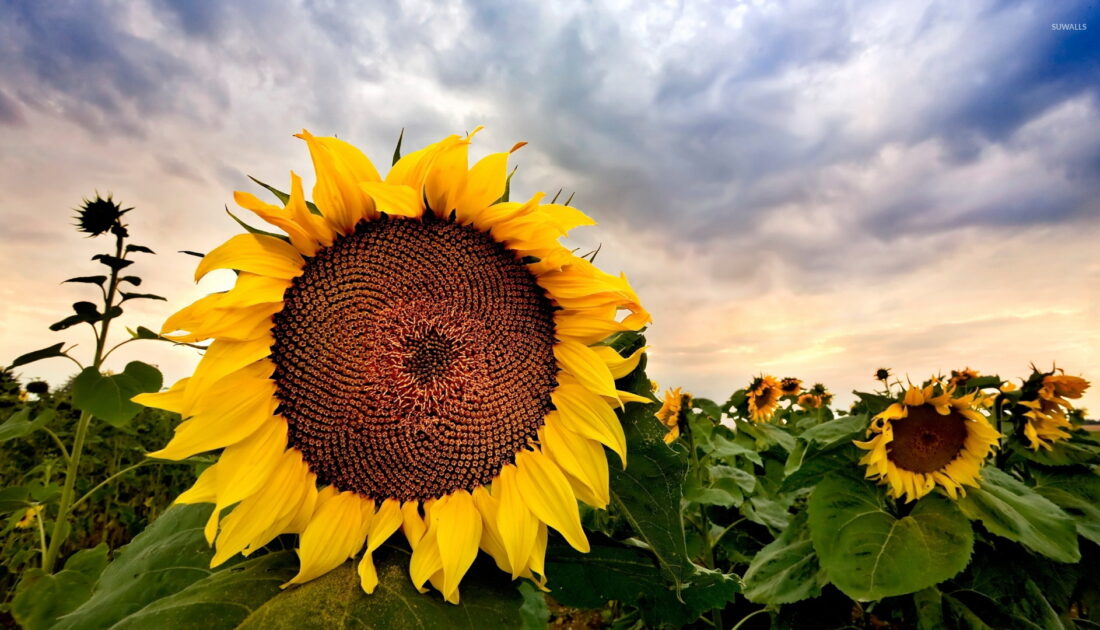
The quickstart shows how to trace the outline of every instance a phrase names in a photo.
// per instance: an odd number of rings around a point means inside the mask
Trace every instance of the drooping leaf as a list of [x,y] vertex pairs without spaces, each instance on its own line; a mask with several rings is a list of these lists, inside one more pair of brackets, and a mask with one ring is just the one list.
[[139,286],[142,282],[141,278],[137,276],[127,275],[129,276],[124,276],[119,279],[119,282],[127,282],[135,286]]
[[994,467],[988,466],[983,469],[981,487],[968,490],[966,495],[957,502],[962,511],[968,518],[979,521],[991,532],[1022,544],[1031,549],[1059,562],[1077,562],[1080,558],[1075,522],[1055,504],[1008,474]]
[[158,295],[145,293],[135,293],[121,292],[122,301],[133,299],[149,299],[167,301],[166,298]]
[[101,286],[108,280],[107,276],[97,275],[99,276],[84,276],[71,278],[63,281],[63,283],[84,283],[95,284]]
[[808,521],[814,548],[831,582],[852,598],[860,600],[874,600],[918,591],[950,578],[964,569],[969,561],[973,545],[973,531],[954,502],[934,493],[920,500],[909,515],[899,518],[886,509],[884,492],[881,487],[846,476],[835,475],[826,478],[815,486],[808,503]]
[[272,630],[310,628],[395,628],[425,630],[444,628],[451,630],[509,630],[520,626],[523,599],[505,575],[487,564],[477,563],[463,579],[460,587],[461,605],[447,604],[436,594],[420,594],[412,585],[408,575],[410,555],[407,550],[386,544],[374,556],[379,583],[375,592],[369,596],[362,591],[355,564],[349,562],[310,582],[281,592],[253,611],[236,627],[242,630]]
[[133,339],[154,340],[164,339],[159,334],[143,326],[138,326],[135,330],[127,329]]
[[729,439],[723,435],[715,434],[712,439],[711,444],[711,452],[713,456],[730,458],[743,457],[754,464],[763,465],[762,458],[758,452],[748,447]]
[[194,256],[200,258],[204,258],[205,254],[189,250],[179,250],[179,252],[187,255]]
[[944,627],[943,597],[938,588],[932,586],[912,594],[917,615],[916,622],[916,630],[939,630]]
[[821,587],[829,581],[821,568],[813,548],[805,510],[796,515],[778,537],[758,552],[743,577],[745,597],[752,602],[771,605],[788,604],[821,595]]
[[141,393],[159,391],[163,378],[159,370],[145,363],[135,361],[127,364],[122,373],[110,375],[100,374],[94,367],[85,368],[74,380],[72,386],[72,403],[75,408],[85,411],[115,426],[121,427],[143,409],[139,404],[132,402],[131,398]]
[[41,569],[36,568],[26,571],[17,587],[11,606],[12,615],[24,630],[45,630],[54,626],[58,618],[72,611],[86,601],[92,592],[93,585],[107,564],[108,546],[102,543],[93,548],[78,551],[67,560],[63,569],[55,574],[48,574]]
[[944,617],[948,622],[947,627],[956,628],[960,630],[999,630],[1003,629],[1022,630],[1049,630],[1020,617],[1002,603],[976,591],[959,591],[943,595]]
[[41,360],[49,358],[64,356],[63,349],[64,343],[58,343],[48,347],[21,355],[10,364],[9,369],[17,367]]
[[92,260],[96,260],[109,267],[114,271],[118,271],[132,264],[135,261],[120,258],[106,254],[98,254],[92,257]]
[[1075,520],[1078,534],[1100,545],[1100,476],[1091,471],[1074,471],[1070,472],[1033,470],[1036,482],[1034,490],[1060,507]]
[[156,253],[153,250],[145,246],[133,244],[127,244],[125,248],[126,253],[136,252],[154,254]]
[[29,419],[31,408],[26,407],[11,415],[0,427],[0,443],[13,439],[24,437],[45,426],[55,415],[55,411],[51,409],[46,409],[37,414],[33,420]]

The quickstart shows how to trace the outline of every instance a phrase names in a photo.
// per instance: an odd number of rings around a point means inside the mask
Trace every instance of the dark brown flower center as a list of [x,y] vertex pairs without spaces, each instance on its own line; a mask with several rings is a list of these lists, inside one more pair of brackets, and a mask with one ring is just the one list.
[[483,232],[447,221],[385,218],[365,223],[307,261],[304,272],[284,295],[284,309],[275,316],[273,355],[280,413],[288,420],[290,444],[300,451],[319,481],[375,499],[423,500],[488,483],[535,435],[551,405],[550,394],[555,386],[554,331],[552,308],[541,287],[514,255]]
[[891,421],[893,429],[893,439],[887,446],[888,458],[901,468],[918,473],[928,473],[942,469],[959,455],[963,449],[968,434],[965,417],[953,410],[948,415],[941,415],[930,405],[908,406],[908,417]]

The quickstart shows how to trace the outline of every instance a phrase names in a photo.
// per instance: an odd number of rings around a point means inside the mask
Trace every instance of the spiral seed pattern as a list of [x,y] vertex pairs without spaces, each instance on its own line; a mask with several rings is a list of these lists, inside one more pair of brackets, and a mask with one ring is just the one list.
[[284,308],[274,318],[272,355],[281,414],[288,420],[290,445],[299,450],[320,481],[374,499],[424,500],[488,483],[535,435],[551,405],[550,394],[556,384],[553,312],[542,288],[514,255],[481,231],[448,221],[384,218],[364,223],[311,258],[284,297]]
[[930,473],[941,469],[956,458],[963,450],[968,433],[965,418],[955,410],[946,415],[941,415],[930,405],[909,406],[907,418],[892,420],[893,439],[887,446],[887,455],[890,460],[903,469],[919,473]]

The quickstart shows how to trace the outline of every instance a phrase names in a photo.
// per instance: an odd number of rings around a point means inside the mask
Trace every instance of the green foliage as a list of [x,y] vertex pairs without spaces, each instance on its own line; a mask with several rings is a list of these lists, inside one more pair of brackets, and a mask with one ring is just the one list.
[[1008,474],[996,468],[984,470],[981,488],[971,490],[957,503],[969,519],[978,520],[992,533],[1020,543],[1026,547],[1060,562],[1076,562],[1080,559],[1075,522],[1052,502]]
[[829,579],[846,594],[857,600],[874,600],[918,591],[953,577],[967,566],[973,546],[973,534],[965,518],[952,501],[934,494],[920,500],[908,515],[899,517],[888,510],[882,489],[848,476],[829,476],[815,487],[808,504],[808,521],[815,550]]
[[156,368],[138,361],[128,363],[121,374],[104,375],[92,367],[84,369],[74,380],[72,386],[72,405],[78,409],[86,411],[116,427],[122,427],[144,408],[130,399],[141,393],[159,391],[162,385],[162,375]]
[[800,512],[783,531],[781,535],[758,552],[743,577],[745,584],[745,596],[752,602],[772,605],[787,604],[818,596],[827,580],[813,547],[807,522],[806,512]]

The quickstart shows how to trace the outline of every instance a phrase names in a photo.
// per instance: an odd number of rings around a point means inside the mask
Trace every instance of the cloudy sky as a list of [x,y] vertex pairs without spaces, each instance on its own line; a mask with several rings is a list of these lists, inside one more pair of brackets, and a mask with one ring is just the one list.
[[[703,3],[441,2],[358,3],[353,11],[336,2],[16,1],[0,2],[0,265],[0,362],[60,340],[80,342],[77,353],[92,351],[82,332],[47,332],[85,292],[61,279],[96,272],[89,258],[108,243],[80,238],[68,226],[73,208],[98,190],[137,208],[128,216],[137,241],[158,251],[132,268],[171,302],[135,304],[122,323],[157,328],[167,314],[226,282],[225,277],[190,283],[195,260],[176,250],[207,251],[238,230],[223,210],[235,189],[255,190],[245,175],[286,186],[291,168],[309,178],[311,170],[304,144],[290,136],[302,128],[352,141],[385,168],[401,127],[409,149],[485,124],[474,150],[487,153],[530,141],[517,155],[516,195],[563,188],[601,224],[576,233],[576,246],[602,245],[599,264],[628,274],[656,320],[649,333],[653,377],[719,399],[760,372],[824,382],[839,393],[874,386],[869,374],[880,365],[917,380],[963,366],[1022,377],[1031,362],[1100,380],[1100,7],[1097,2]],[[148,342],[120,350],[115,368],[136,357],[159,364],[171,379],[182,377],[198,358],[193,351]],[[57,359],[25,367],[22,375],[61,380],[71,364]],[[1100,386],[1084,402],[1100,409]]]

